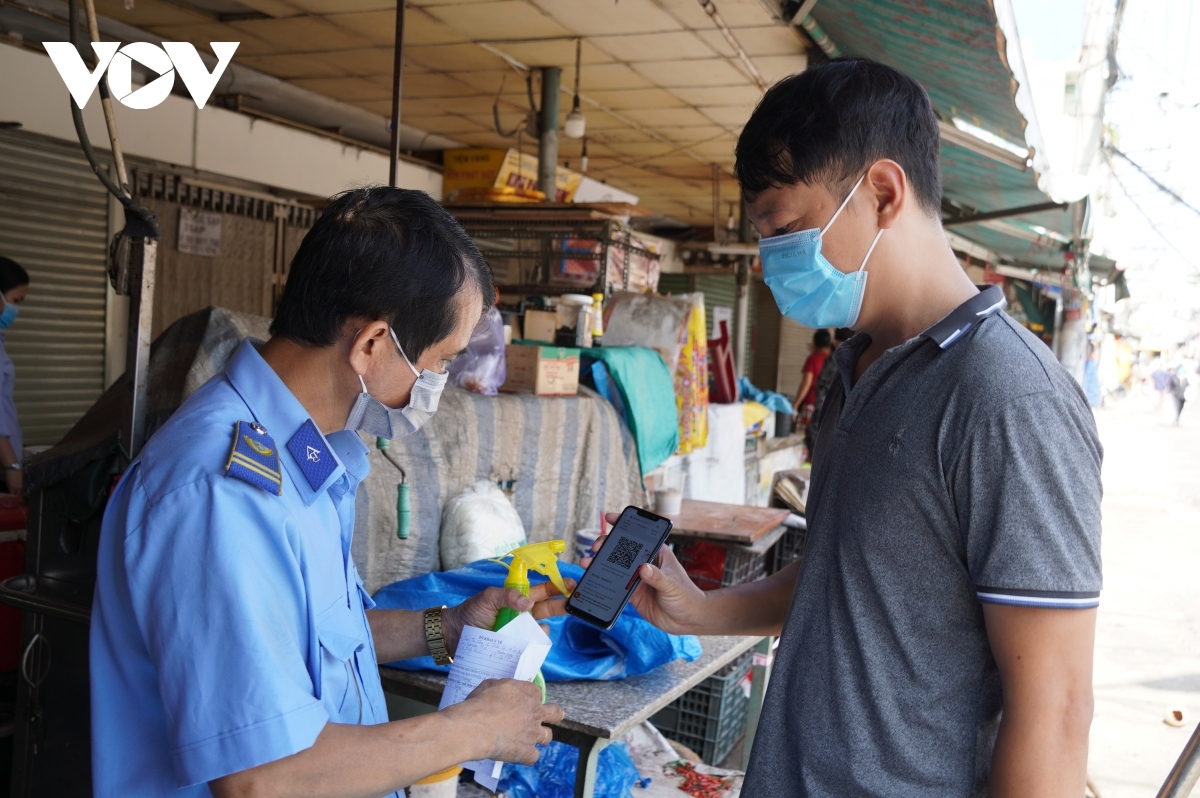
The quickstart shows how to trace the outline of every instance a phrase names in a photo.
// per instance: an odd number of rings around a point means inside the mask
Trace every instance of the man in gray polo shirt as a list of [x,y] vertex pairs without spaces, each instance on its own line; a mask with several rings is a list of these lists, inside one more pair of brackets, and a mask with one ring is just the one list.
[[836,60],[780,82],[767,93],[740,135],[736,169],[760,242],[765,280],[785,314],[810,327],[851,327],[859,333],[834,353],[840,374],[821,409],[808,508],[809,539],[803,560],[760,582],[705,594],[694,587],[670,552],[642,568],[635,604],[643,616],[670,632],[782,635],[743,791],[744,796],[1009,796],[1059,798],[1084,795],[1095,617],[1100,588],[1100,446],[1085,396],[1043,343],[1006,316],[1002,291],[973,287],[947,244],[939,218],[941,192],[938,123],[923,88],[897,71],[866,60]]

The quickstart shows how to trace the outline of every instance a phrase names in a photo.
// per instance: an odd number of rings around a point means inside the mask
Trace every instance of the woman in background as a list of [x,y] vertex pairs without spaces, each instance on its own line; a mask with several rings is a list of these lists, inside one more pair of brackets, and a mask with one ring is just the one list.
[[25,300],[30,280],[28,273],[19,264],[0,255],[0,296],[4,300],[0,310],[0,467],[3,467],[5,488],[8,493],[20,494],[23,482],[22,461],[23,442],[13,396],[15,377],[14,365],[5,348],[5,333],[18,316],[19,305]]

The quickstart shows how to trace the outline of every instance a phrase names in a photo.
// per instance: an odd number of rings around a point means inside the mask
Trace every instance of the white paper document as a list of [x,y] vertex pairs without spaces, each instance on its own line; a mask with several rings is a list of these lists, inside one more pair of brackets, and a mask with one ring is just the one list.
[[[465,700],[480,683],[489,679],[515,679],[530,682],[539,670],[550,650],[551,642],[529,613],[522,613],[496,633],[471,626],[464,627],[438,710]],[[463,768],[475,771],[475,782],[495,792],[503,763],[490,760],[463,762]]]

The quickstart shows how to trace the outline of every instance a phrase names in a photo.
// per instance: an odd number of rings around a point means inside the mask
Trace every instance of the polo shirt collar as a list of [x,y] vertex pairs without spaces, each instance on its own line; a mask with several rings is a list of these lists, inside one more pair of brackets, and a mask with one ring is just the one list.
[[942,350],[946,349],[954,343],[982,320],[999,312],[1008,304],[1003,292],[998,285],[992,285],[980,289],[978,294],[970,298],[923,332],[921,336],[934,340]]
[[[348,471],[335,452],[354,451],[339,435],[338,447],[333,446],[318,430],[303,406],[256,349],[263,342],[248,338],[242,342],[225,367],[225,375],[246,404],[257,423],[263,426],[276,443],[280,459],[306,505],[310,505]],[[306,444],[298,449],[318,459],[328,457],[333,467],[314,489],[306,473],[311,467],[300,463],[293,451],[292,439],[303,440]],[[365,450],[358,458],[350,458],[367,463]],[[359,447],[366,450],[359,439]]]

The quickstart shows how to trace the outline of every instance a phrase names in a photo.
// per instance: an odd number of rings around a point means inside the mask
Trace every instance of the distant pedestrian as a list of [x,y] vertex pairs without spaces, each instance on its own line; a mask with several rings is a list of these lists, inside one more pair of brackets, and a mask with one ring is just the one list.
[[1162,406],[1164,398],[1168,389],[1171,377],[1171,372],[1159,361],[1151,376],[1152,383],[1157,395],[1156,400],[1156,410],[1160,410]]
[[[833,357],[827,357],[817,377],[815,385],[815,401],[814,410],[808,427],[807,436],[809,440],[815,441],[818,428],[818,422],[825,397],[838,374],[837,364]],[[843,343],[849,340],[855,334],[852,329],[843,327],[836,330],[833,337],[834,341],[833,346],[834,350]]]
[[22,434],[13,397],[15,377],[15,367],[5,348],[5,333],[18,316],[18,306],[26,299],[30,278],[25,269],[11,259],[0,256],[0,347],[0,464],[4,477],[0,490],[14,494],[21,493],[23,486],[23,474],[22,470],[23,452]]
[[1180,418],[1186,399],[1186,393],[1188,386],[1188,382],[1184,367],[1180,364],[1169,377],[1169,385],[1168,390],[1174,400],[1175,410],[1175,416],[1174,425],[1179,426],[1180,422]]
[[832,349],[832,335],[828,329],[816,329],[812,342],[812,350],[804,363],[802,380],[792,406],[797,413],[797,430],[804,434],[806,447],[811,456],[814,440],[809,433],[809,425],[815,414],[816,402],[816,382]]

